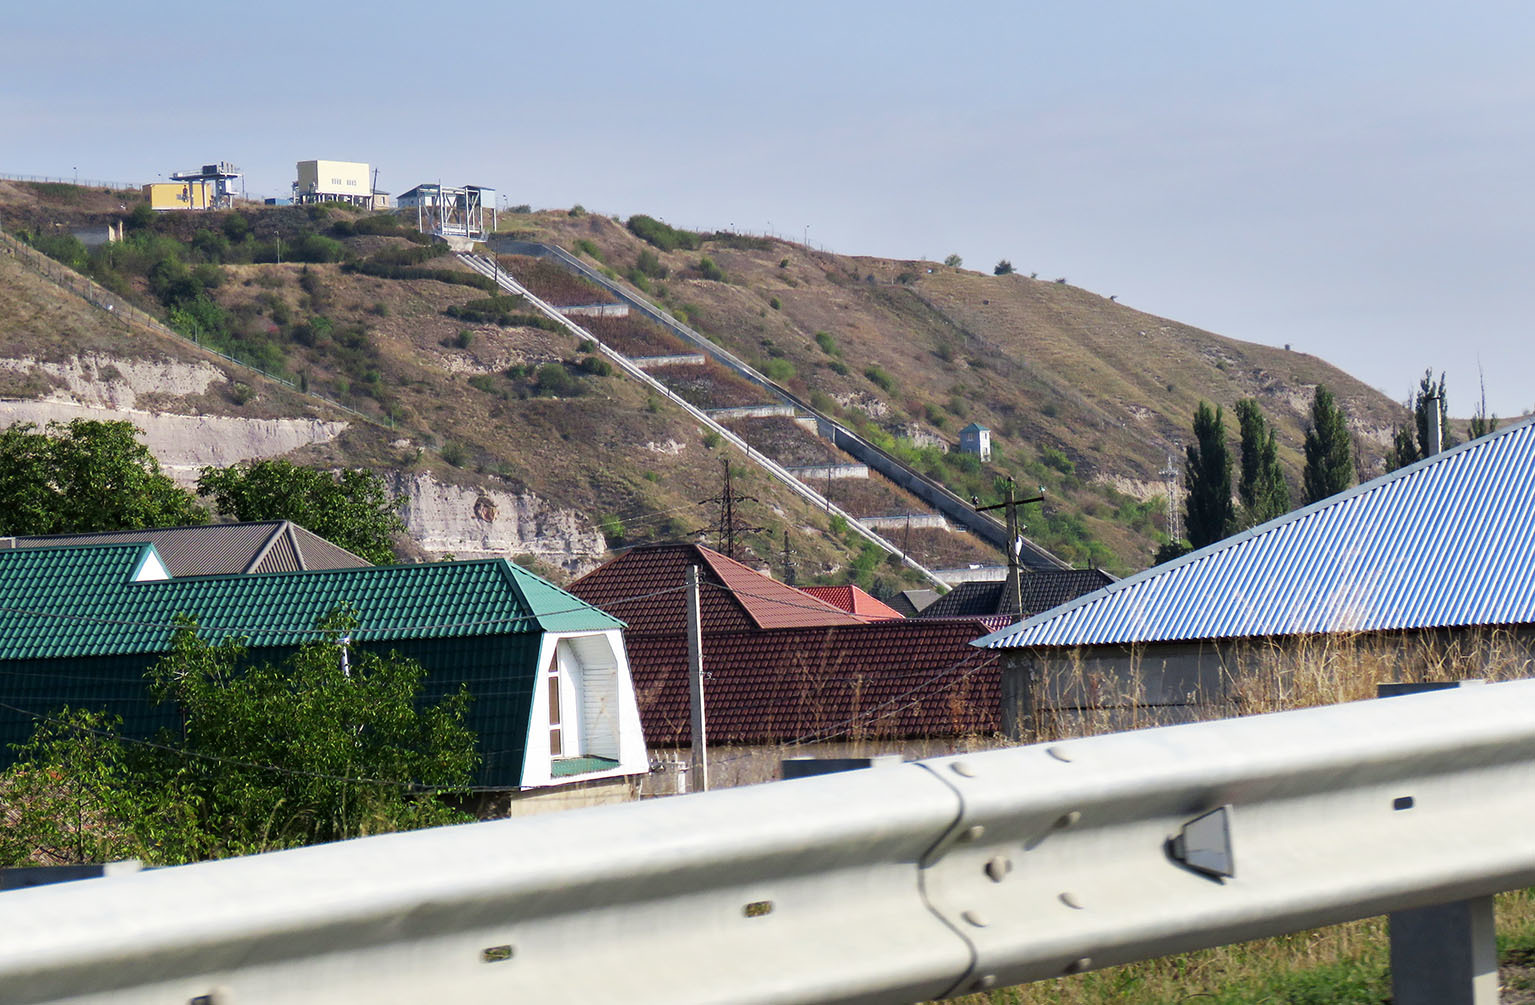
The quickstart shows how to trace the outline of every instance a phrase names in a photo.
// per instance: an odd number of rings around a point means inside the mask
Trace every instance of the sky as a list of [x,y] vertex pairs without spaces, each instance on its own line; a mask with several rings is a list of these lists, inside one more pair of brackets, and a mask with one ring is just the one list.
[[1530,268],[1535,258],[1535,4],[1479,3],[984,2],[612,3],[374,3],[321,8],[286,0],[249,5],[166,2],[134,11],[101,0],[23,5],[6,13],[6,84],[0,88],[0,173],[141,183],[219,160],[241,166],[250,195],[288,195],[299,159],[363,160],[379,169],[379,188],[398,193],[425,181],[496,187],[504,203],[656,216],[679,226],[775,234],[841,253],[932,260],[955,254],[987,273],[1000,260],[1226,336],[1314,353],[1401,401],[1427,367],[1446,373],[1451,414],[1470,415],[1484,379],[1489,410],[1506,417],[1535,409]]

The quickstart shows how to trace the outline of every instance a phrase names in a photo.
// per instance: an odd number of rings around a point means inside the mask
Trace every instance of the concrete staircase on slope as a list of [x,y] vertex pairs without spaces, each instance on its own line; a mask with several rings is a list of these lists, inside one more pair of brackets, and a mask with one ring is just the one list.
[[[494,280],[502,290],[524,298],[537,310],[559,323],[577,337],[591,342],[629,376],[670,400],[686,411],[697,421],[740,449],[748,459],[811,503],[843,518],[852,530],[890,553],[897,555],[907,565],[935,584],[943,584],[943,580],[908,553],[797,477],[781,464],[757,448],[711,413],[715,411],[736,412],[768,408],[773,413],[766,418],[781,418],[782,403],[768,401],[724,404],[715,409],[702,407],[664,382],[554,306],[537,296],[503,268],[477,255],[459,252],[458,257],[471,269]],[[742,393],[742,387],[724,387],[721,397],[725,400]],[[762,417],[743,415],[733,417],[740,422]]]
[[[798,465],[815,469],[792,474],[818,486],[841,479],[835,474],[827,480],[825,467],[846,471],[841,477],[857,478],[855,465],[888,481],[907,502],[881,514],[855,504],[851,510],[888,528],[896,520],[909,542],[913,528],[929,534],[942,523],[941,534],[956,528],[967,530],[998,551],[1006,552],[1008,541],[1004,524],[988,515],[976,512],[968,502],[818,410],[675,318],[556,246],[531,242],[493,239],[489,246],[498,253],[530,256],[553,261],[631,307],[631,312],[663,328],[678,340],[684,355],[705,357],[761,391],[762,404],[733,404],[729,411],[754,412],[750,415],[719,415],[753,442],[759,439],[740,427],[737,418],[762,419],[782,416],[815,428],[815,435],[840,459],[817,465]],[[1025,541],[1021,561],[1027,570],[1069,569],[1069,565],[1034,543]],[[994,551],[966,560],[962,549],[941,549],[949,552],[947,564],[973,565],[996,562]],[[914,514],[909,500],[913,497],[927,508]],[[830,499],[836,495],[828,488],[823,497]],[[658,357],[645,357],[647,364]]]

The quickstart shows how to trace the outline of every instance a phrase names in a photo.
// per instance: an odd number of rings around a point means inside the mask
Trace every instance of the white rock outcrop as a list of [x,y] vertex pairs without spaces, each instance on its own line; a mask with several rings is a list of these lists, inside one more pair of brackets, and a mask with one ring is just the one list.
[[556,509],[532,493],[513,494],[493,489],[460,487],[443,483],[426,473],[396,476],[392,489],[406,499],[402,512],[407,532],[425,551],[435,555],[453,554],[458,559],[529,555],[578,575],[596,566],[608,550],[602,534],[580,512],[570,509]]

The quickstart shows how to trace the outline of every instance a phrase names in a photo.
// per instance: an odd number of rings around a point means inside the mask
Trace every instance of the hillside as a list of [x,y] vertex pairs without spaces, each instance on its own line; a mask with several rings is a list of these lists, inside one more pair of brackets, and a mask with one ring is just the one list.
[[[557,576],[591,567],[609,546],[681,537],[717,522],[722,457],[731,450],[669,402],[610,369],[587,345],[491,292],[456,259],[390,221],[335,208],[245,208],[235,214],[144,214],[131,194],[0,182],[0,223],[186,334],[271,371],[294,386],[269,381],[172,334],[122,323],[8,256],[0,257],[0,415],[31,422],[118,410],[147,429],[152,448],[186,478],[201,464],[277,454],[322,464],[366,464],[387,471],[408,499],[413,555],[512,553]],[[1399,406],[1314,357],[1238,342],[1132,310],[1063,283],[985,275],[930,263],[839,257],[773,239],[714,234],[692,249],[660,250],[607,218],[572,213],[503,214],[503,235],[561,244],[640,290],[792,391],[961,493],[994,499],[999,475],[1046,486],[1048,501],[1026,514],[1029,535],[1069,561],[1126,572],[1145,565],[1165,530],[1162,467],[1202,396],[1227,405],[1254,394],[1278,425],[1284,462],[1297,482],[1300,437],[1312,386],[1326,381],[1348,408],[1366,465],[1377,464]],[[740,506],[748,550],[780,576],[786,530],[800,581],[855,576],[885,592],[915,582],[820,512],[736,457],[736,491],[756,498]],[[729,420],[757,448],[788,466],[842,465],[848,458],[790,418]],[[931,567],[997,563],[1001,556],[969,535],[908,525],[885,532]],[[704,409],[759,404],[760,390],[707,363],[666,370],[667,386]],[[828,480],[817,487],[858,516],[898,517],[928,509],[881,478]],[[611,299],[544,262],[508,256],[502,265],[541,295],[563,305]],[[631,357],[680,351],[668,333],[635,319],[582,318],[595,335]],[[937,449],[973,420],[993,429],[993,463]],[[73,243],[68,231],[128,217],[128,240],[93,251]]]
[[[1378,474],[1401,406],[1315,356],[1238,341],[1144,313],[1068,284],[1016,275],[992,276],[936,263],[836,256],[777,239],[727,234],[702,235],[695,249],[664,251],[608,218],[541,212],[502,220],[505,233],[560,244],[615,274],[815,405],[910,456],[961,494],[994,497],[993,478],[1011,473],[1021,486],[1044,485],[1049,502],[1029,517],[1031,536],[1067,559],[1123,572],[1145,566],[1165,526],[1165,469],[1170,453],[1178,466],[1198,401],[1211,400],[1230,410],[1239,397],[1256,397],[1278,430],[1282,461],[1298,500],[1303,436],[1313,389],[1325,382],[1349,414],[1364,478]],[[973,420],[993,430],[993,462],[976,472],[958,457],[916,447],[937,438],[953,445],[959,428]],[[699,263],[707,258],[724,278],[705,279]],[[640,270],[641,254],[655,257],[661,266]]]

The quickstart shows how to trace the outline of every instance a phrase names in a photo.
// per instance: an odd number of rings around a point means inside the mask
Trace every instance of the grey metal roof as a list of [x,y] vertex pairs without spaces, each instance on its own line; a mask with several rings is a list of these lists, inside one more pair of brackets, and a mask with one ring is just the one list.
[[976,641],[982,647],[1072,646],[1529,623],[1535,622],[1535,422],[1535,417],[1422,461],[1105,588]]
[[59,535],[0,538],[0,548],[74,547],[133,542],[153,543],[172,577],[216,575],[365,567],[369,562],[289,521],[271,521]]

